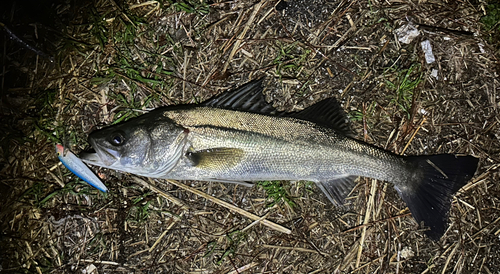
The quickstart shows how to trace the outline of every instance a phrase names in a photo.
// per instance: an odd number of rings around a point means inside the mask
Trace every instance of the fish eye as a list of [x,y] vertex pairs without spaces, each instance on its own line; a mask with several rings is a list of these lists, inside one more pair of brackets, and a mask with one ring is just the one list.
[[114,132],[111,136],[110,140],[111,144],[115,146],[119,146],[123,144],[124,144],[125,140],[124,134],[121,132]]

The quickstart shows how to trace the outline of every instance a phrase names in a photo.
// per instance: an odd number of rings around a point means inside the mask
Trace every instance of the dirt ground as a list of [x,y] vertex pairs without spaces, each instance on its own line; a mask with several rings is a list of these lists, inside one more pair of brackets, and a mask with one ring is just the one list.
[[[327,0],[175,2],[98,0],[94,1],[45,1],[2,3],[2,66],[0,158],[0,244],[0,272],[14,273],[500,273],[500,117],[499,49],[498,42],[500,7],[495,1],[397,0]],[[86,136],[95,129],[134,117],[159,106],[200,102],[259,77],[265,77],[265,95],[279,110],[298,111],[324,98],[336,97],[349,115],[356,138],[403,155],[450,153],[478,157],[481,161],[476,175],[453,199],[448,230],[437,243],[426,237],[390,184],[361,177],[343,209],[334,207],[314,184],[307,182],[278,182],[278,195],[262,185],[250,187],[210,182],[185,181],[179,183],[145,178],[91,166],[110,190],[105,194],[85,184],[60,164],[53,146],[64,142],[75,154],[89,148]],[[250,213],[276,224],[271,228],[247,217]],[[423,52],[427,40],[433,51]],[[221,205],[221,200],[240,210]]]

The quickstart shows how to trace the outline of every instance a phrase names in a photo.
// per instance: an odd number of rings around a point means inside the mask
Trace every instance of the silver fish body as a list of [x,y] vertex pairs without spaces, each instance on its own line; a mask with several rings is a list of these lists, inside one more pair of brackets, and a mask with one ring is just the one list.
[[[329,181],[335,178],[351,176],[365,176],[393,182],[409,173],[404,171],[409,168],[403,159],[386,151],[361,143],[338,133],[333,129],[318,127],[314,123],[289,117],[276,117],[258,114],[206,107],[198,107],[192,109],[165,111],[164,115],[187,130],[185,152],[180,158],[176,167],[159,177],[176,179],[240,181],[281,180],[306,180],[318,182]],[[202,163],[197,163],[194,155],[199,152],[206,154],[200,156]],[[385,161],[382,169],[380,160]]]
[[458,157],[448,154],[428,156],[400,156],[349,137],[345,114],[334,99],[327,99],[303,111],[290,114],[278,112],[265,102],[261,87],[261,81],[254,81],[233,92],[222,95],[199,106],[178,106],[161,108],[126,122],[90,133],[89,142],[97,153],[81,155],[82,159],[91,164],[150,177],[187,180],[199,180],[242,183],[264,180],[313,180],[334,204],[340,205],[355,185],[354,181],[359,175],[393,183],[417,221],[429,227],[428,236],[435,240],[440,238],[445,231],[448,211],[451,204],[451,196],[472,177],[477,167],[478,160],[471,156]]

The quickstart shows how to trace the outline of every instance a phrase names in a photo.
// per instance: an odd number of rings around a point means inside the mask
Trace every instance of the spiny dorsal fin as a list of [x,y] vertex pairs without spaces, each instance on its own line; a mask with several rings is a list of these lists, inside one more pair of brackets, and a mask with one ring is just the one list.
[[231,167],[241,162],[245,152],[241,149],[235,148],[229,148],[221,147],[220,148],[216,148],[206,149],[197,151],[187,152],[186,157],[191,161],[192,165],[202,169],[221,169],[225,167]]
[[277,113],[277,110],[271,104],[266,101],[262,85],[264,78],[259,78],[261,79],[254,80],[247,83],[233,91],[225,92],[201,104],[204,106],[212,107],[242,111],[262,114],[273,115]]
[[264,94],[262,85],[264,77],[247,83],[233,91],[223,93],[203,103],[202,106],[212,107],[270,115],[284,117],[291,117],[316,123],[325,127],[332,128],[348,136],[352,136],[346,115],[339,103],[333,98],[329,98],[321,101],[299,112],[291,113],[279,112],[271,104],[267,102]]
[[338,102],[335,98],[327,98],[301,111],[294,113],[288,113],[283,116],[286,116],[309,121],[327,127],[332,128],[347,136],[351,136],[353,135],[350,129],[348,121],[346,114]]

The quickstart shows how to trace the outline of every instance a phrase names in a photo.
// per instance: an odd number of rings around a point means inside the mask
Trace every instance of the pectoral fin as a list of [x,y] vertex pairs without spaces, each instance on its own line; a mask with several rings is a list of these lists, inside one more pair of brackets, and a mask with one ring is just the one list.
[[196,151],[187,152],[186,156],[191,162],[195,166],[202,169],[220,169],[229,168],[234,166],[241,162],[245,152],[241,149],[235,148],[214,148]]
[[342,206],[345,200],[356,184],[355,181],[358,177],[356,176],[348,176],[344,177],[338,178],[328,181],[316,182],[317,185],[324,193],[333,204],[337,206]]

